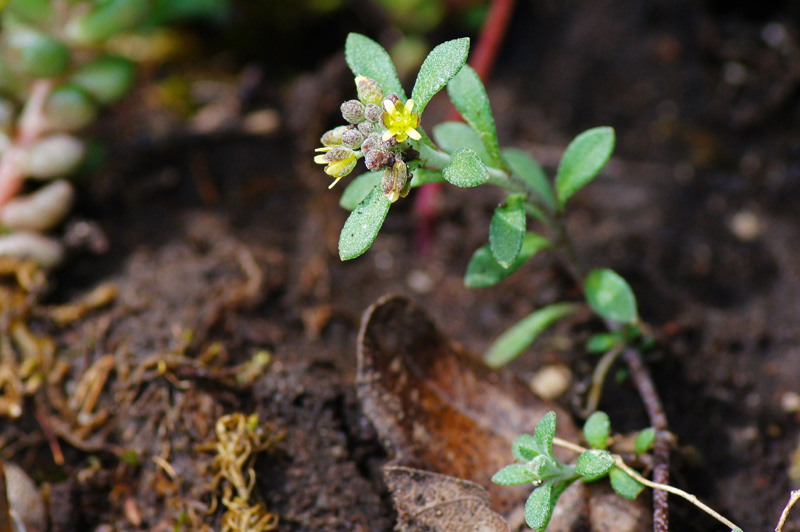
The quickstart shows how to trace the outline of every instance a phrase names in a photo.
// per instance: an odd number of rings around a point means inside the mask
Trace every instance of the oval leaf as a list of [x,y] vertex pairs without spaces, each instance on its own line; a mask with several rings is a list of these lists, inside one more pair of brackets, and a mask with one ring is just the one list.
[[415,111],[421,115],[431,98],[445,86],[460,70],[466,61],[469,49],[469,38],[462,38],[445,42],[435,47],[426,58],[421,67],[414,86],[411,97],[416,105]]
[[584,436],[589,445],[594,448],[604,450],[608,447],[607,441],[610,434],[610,421],[608,416],[605,412],[599,411],[595,411],[586,421],[583,428]]
[[620,338],[616,335],[612,333],[598,333],[593,335],[587,340],[586,349],[589,353],[599,353],[609,351],[620,343]]
[[606,163],[610,157],[615,145],[615,137],[613,127],[598,127],[584,132],[579,135],[570,143],[565,152],[558,168],[555,182],[558,201],[562,207],[572,195],[594,178]]
[[550,520],[553,508],[551,504],[552,487],[552,483],[547,483],[535,489],[531,494],[526,503],[524,512],[526,522],[530,528],[537,532],[543,532],[546,528]]
[[526,217],[523,203],[524,197],[516,195],[508,198],[505,203],[498,206],[494,213],[491,221],[489,238],[492,255],[499,264],[505,268],[509,268],[514,262],[519,254],[525,234],[526,224]]
[[558,303],[544,307],[536,311],[524,318],[497,338],[485,354],[484,360],[488,366],[496,368],[506,364],[515,358],[523,351],[545,330],[557,321],[576,312],[578,306],[571,303]]
[[534,433],[534,439],[541,455],[552,456],[552,442],[555,435],[557,420],[555,411],[549,411],[537,424]]
[[374,188],[349,216],[344,225],[340,235],[339,246],[339,252],[341,260],[347,260],[355,258],[362,254],[369,248],[376,237],[389,209],[391,202],[378,188]]
[[492,477],[492,482],[502,485],[516,485],[530,483],[538,480],[537,476],[530,471],[525,465],[519,464],[513,464],[503,468]]
[[511,148],[502,151],[503,157],[512,171],[517,175],[531,188],[536,192],[538,198],[546,205],[552,209],[555,209],[556,205],[550,182],[540,164],[527,153],[518,149]]
[[480,248],[474,253],[467,267],[464,282],[465,286],[472,288],[485,288],[496,284],[512,274],[525,262],[539,251],[550,247],[550,243],[546,238],[531,232],[525,234],[520,251],[515,261],[507,269],[500,265],[493,256],[488,245]]
[[634,449],[636,454],[642,454],[648,451],[652,448],[655,438],[656,431],[652,426],[639,432],[635,440]]
[[443,169],[443,175],[445,179],[453,185],[466,188],[480,185],[486,182],[488,178],[488,173],[479,156],[473,151],[467,148],[462,148],[452,154],[452,158],[450,164]]
[[579,457],[576,463],[575,468],[576,473],[580,474],[584,479],[589,481],[598,479],[606,475],[614,467],[615,461],[613,456],[608,451],[596,449],[591,449],[582,453]]
[[433,127],[433,135],[434,139],[441,149],[450,154],[460,148],[468,148],[477,153],[483,162],[487,164],[492,164],[492,160],[481,141],[479,135],[468,125],[462,122],[442,122]]
[[489,100],[482,82],[476,72],[466,64],[448,85],[448,93],[453,103],[466,122],[477,132],[492,160],[493,166],[498,167],[502,165],[495,124]]
[[628,499],[635,499],[639,494],[643,490],[644,486],[621,469],[614,467],[609,471],[609,479],[612,487],[621,497]]
[[536,441],[532,435],[526,434],[520,434],[514,441],[512,445],[512,451],[516,459],[522,462],[529,462],[539,455],[537,448]]
[[594,311],[603,318],[616,323],[634,323],[637,318],[637,306],[635,297],[632,290],[626,281],[614,271],[609,269],[596,269],[589,273],[585,282],[585,292],[587,301]]
[[407,100],[395,68],[388,53],[381,45],[366,36],[356,33],[350,33],[346,39],[345,48],[345,58],[348,65],[355,76],[362,75],[376,80],[381,86],[385,96],[396,93],[401,100]]
[[381,181],[382,171],[377,172],[370,172],[362,174],[351,181],[345,189],[340,199],[339,204],[341,207],[349,211],[354,210],[367,196],[373,188],[377,186]]

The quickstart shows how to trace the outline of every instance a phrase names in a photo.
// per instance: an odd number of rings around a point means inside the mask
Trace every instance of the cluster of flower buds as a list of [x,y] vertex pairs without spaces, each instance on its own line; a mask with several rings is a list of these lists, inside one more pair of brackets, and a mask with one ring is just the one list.
[[359,159],[363,158],[366,168],[371,171],[384,170],[381,186],[383,192],[392,202],[408,194],[412,176],[408,171],[403,154],[408,147],[402,144],[409,139],[420,140],[421,136],[416,129],[419,125],[419,114],[413,113],[414,101],[409,99],[404,105],[395,93],[384,97],[384,91],[378,82],[365,76],[358,76],[355,80],[358,98],[343,103],[341,107],[342,116],[349,123],[326,132],[321,139],[322,147],[315,151],[322,153],[314,158],[315,162],[326,165],[324,171],[334,179],[330,189],[341,179],[351,173]]
[[[70,0],[0,0],[0,40],[0,256],[22,256],[32,258],[44,267],[53,267],[62,260],[64,248],[60,240],[44,235],[60,224],[70,211],[74,198],[73,184],[64,179],[81,166],[88,150],[78,132],[95,121],[100,108],[120,100],[133,85],[137,64],[118,50],[126,37],[130,39],[139,28],[151,30],[172,20],[187,16],[210,16],[227,8],[228,0],[186,0],[179,3],[168,0]],[[27,179],[47,182],[31,195],[20,195]]]

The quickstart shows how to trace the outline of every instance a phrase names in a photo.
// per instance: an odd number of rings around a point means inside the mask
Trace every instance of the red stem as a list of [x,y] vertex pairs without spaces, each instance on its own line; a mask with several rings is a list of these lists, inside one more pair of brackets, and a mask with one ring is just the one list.
[[[502,40],[507,32],[508,26],[515,4],[515,0],[493,0],[473,54],[470,63],[483,82],[487,79],[495,62]],[[433,226],[438,213],[438,200],[441,193],[441,183],[436,183],[422,186],[415,195],[414,210],[417,216],[416,249],[420,255],[426,255],[432,243]],[[453,106],[445,119],[449,121],[461,120],[460,114]]]

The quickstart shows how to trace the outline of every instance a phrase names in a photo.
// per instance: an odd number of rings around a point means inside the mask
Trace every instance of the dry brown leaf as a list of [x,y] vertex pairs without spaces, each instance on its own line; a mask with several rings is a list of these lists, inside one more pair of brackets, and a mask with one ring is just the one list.
[[509,532],[509,528],[504,519],[489,508],[489,494],[484,488],[472,482],[448,476],[406,467],[395,466],[385,468],[384,473],[389,490],[393,493],[393,499],[399,515],[399,521],[396,528],[399,532]]
[[[491,370],[479,359],[440,333],[421,308],[403,297],[385,297],[365,312],[359,339],[357,387],[364,410],[394,458],[385,469],[388,485],[392,486],[391,476],[398,466],[423,470],[471,481],[486,488],[491,498],[490,508],[503,515],[522,508],[531,490],[529,486],[497,486],[490,481],[494,473],[512,461],[511,444],[520,433],[532,433],[537,422],[550,410],[556,411],[558,421],[557,436],[576,442],[578,433],[568,414],[556,405],[540,398],[508,372]],[[578,483],[564,493],[559,501],[548,529],[552,532],[575,530],[588,522],[592,502],[585,485]],[[560,456],[564,460],[575,459],[569,452]],[[399,507],[401,521],[409,517]],[[629,531],[641,530],[639,523]]]

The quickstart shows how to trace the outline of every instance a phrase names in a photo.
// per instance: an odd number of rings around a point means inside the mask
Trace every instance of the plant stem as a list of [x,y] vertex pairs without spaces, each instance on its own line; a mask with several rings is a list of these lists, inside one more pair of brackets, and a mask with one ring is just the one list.
[[[671,493],[685,499],[727,526],[732,530],[739,528],[732,522],[702,502],[695,496],[672,486],[657,482],[647,479],[625,463],[621,456],[612,453],[615,461],[615,465],[624,471],[630,476],[642,484],[655,490],[654,493],[661,491]],[[582,453],[587,451],[588,449],[569,441],[554,436],[553,444],[573,451],[577,453]],[[792,494],[799,493],[795,500],[800,497],[800,489]],[[780,532],[777,528],[775,532]]]
[[790,498],[782,512],[778,523],[775,528],[775,532],[781,532],[786,521],[788,517],[790,511],[794,505],[800,498],[800,489],[796,490],[793,490],[790,495]]

